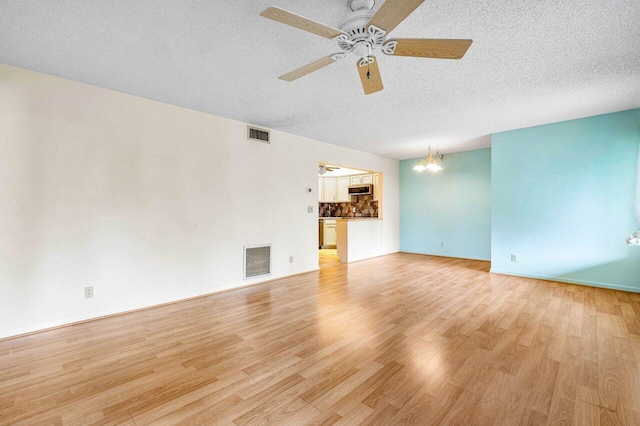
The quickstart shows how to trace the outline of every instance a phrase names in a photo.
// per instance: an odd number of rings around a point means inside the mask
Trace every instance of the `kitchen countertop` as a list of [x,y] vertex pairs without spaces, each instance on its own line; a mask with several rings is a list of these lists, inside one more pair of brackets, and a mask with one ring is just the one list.
[[319,217],[319,220],[327,220],[325,219],[332,220],[381,220],[381,218],[377,217]]

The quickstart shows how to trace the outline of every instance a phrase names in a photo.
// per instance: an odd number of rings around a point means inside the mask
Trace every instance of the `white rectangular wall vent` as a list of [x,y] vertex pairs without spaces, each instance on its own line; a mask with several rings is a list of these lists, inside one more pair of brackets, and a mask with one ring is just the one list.
[[271,273],[271,244],[260,245],[244,246],[244,279],[270,275]]
[[247,126],[247,137],[249,140],[253,140],[266,143],[270,143],[270,135],[269,131],[249,126]]

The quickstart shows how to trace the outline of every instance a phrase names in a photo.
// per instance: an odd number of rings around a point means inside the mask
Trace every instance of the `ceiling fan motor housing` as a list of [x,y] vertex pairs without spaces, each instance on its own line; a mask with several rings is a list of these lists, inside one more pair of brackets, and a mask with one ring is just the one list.
[[376,41],[367,29],[367,25],[375,13],[370,10],[364,9],[349,13],[342,21],[337,28],[349,35],[336,38],[339,45],[346,53],[352,53],[358,58],[362,58],[369,55],[371,51],[378,47]]
[[359,10],[361,11],[350,12],[341,22],[338,27],[342,31],[349,34],[352,41],[357,41],[356,38],[365,38],[369,35],[366,30],[367,25],[374,15],[374,12],[367,10]]
[[390,54],[384,49],[385,37],[385,31],[369,23],[375,14],[370,10],[359,10],[348,14],[337,27],[345,33],[335,38],[339,46],[345,52],[334,55],[336,59],[341,58],[348,53],[353,53],[357,58],[361,59],[368,58],[374,50],[382,48],[383,52]]

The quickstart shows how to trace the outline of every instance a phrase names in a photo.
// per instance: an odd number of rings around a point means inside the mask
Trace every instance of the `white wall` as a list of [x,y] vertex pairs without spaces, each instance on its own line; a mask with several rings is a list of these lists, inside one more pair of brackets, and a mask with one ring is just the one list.
[[[273,273],[270,279],[317,269],[317,167],[319,161],[384,172],[383,254],[398,251],[399,202],[398,161],[275,131],[270,145],[246,141],[246,124],[202,113],[0,64],[0,338],[257,282],[242,279],[243,245],[272,243]],[[84,300],[83,287],[93,284],[96,297]],[[306,213],[308,204],[314,206],[314,214]],[[293,254],[294,264],[287,262]]]

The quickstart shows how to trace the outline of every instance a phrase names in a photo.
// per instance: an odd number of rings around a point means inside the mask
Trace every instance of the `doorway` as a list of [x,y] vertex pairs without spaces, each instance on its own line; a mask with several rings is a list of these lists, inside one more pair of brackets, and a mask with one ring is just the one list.
[[[338,254],[338,245],[340,240],[336,219],[352,219],[378,216],[378,204],[381,193],[381,173],[326,163],[318,163],[318,243],[319,269],[340,265],[340,258]],[[354,195],[354,190],[359,190],[364,190],[363,194]]]

